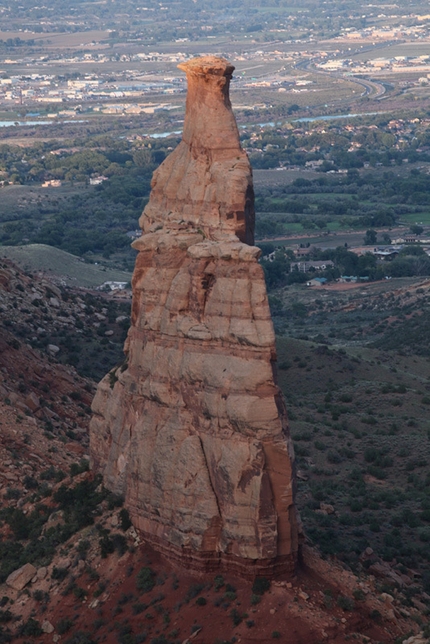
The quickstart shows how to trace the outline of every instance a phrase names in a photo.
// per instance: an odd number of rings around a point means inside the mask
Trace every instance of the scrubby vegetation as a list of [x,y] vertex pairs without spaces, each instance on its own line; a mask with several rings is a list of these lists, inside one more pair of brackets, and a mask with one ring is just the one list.
[[[279,380],[286,397],[299,471],[299,505],[307,534],[324,555],[340,557],[357,572],[372,565],[374,558],[362,558],[363,551],[371,545],[375,554],[401,574],[410,574],[412,584],[422,584],[430,590],[430,563],[427,546],[430,516],[428,465],[430,461],[430,451],[427,403],[430,399],[425,324],[428,320],[427,286],[421,289],[418,282],[399,281],[389,287],[368,286],[364,292],[318,292],[319,297],[293,286],[276,294],[280,301],[277,305],[275,321],[280,333],[278,340]],[[294,302],[304,308],[302,316],[292,316],[288,310]],[[421,580],[414,579],[410,569],[421,571]]]

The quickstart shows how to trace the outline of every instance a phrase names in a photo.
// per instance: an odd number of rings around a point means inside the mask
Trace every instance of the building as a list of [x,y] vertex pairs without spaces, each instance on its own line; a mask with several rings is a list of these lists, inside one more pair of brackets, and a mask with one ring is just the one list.
[[311,280],[307,281],[306,284],[307,287],[318,286],[320,287],[326,284],[327,283],[327,279],[322,277],[316,277]]
[[62,183],[61,180],[56,180],[52,179],[54,180],[48,180],[42,183],[42,187],[61,187]]
[[291,263],[291,271],[297,270],[297,271],[305,273],[314,270],[326,270],[334,267],[334,263],[330,260],[321,260],[319,261],[309,261],[295,262]]

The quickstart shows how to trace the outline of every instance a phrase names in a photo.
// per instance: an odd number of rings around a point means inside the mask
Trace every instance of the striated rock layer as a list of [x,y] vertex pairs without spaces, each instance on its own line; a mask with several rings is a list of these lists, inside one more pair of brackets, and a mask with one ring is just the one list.
[[253,245],[254,216],[252,174],[246,153],[241,149],[228,91],[233,67],[224,59],[205,56],[180,65],[189,78],[183,140],[153,175],[151,198],[141,217],[142,236],[132,244],[138,252],[133,279],[132,321],[125,347],[126,363],[100,383],[93,405],[90,439],[93,468],[103,473],[105,486],[124,497],[134,524],[158,548],[184,564],[206,571],[225,565],[247,576],[293,571],[297,560],[298,525],[294,502],[293,450],[289,437],[285,408],[275,377],[275,340],[262,268],[258,263],[259,249]]

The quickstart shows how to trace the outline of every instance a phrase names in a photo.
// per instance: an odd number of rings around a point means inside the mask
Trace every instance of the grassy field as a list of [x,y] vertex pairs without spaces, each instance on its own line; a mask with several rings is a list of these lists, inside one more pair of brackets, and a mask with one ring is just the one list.
[[82,259],[53,247],[41,244],[32,244],[24,246],[0,246],[0,257],[5,257],[14,261],[26,271],[36,271],[45,273],[50,276],[54,276],[61,279],[67,286],[78,286],[92,288],[99,286],[106,281],[118,281],[129,282],[132,274],[125,272],[111,269],[104,266],[85,263]]
[[28,40],[43,41],[44,46],[48,49],[55,47],[63,48],[66,47],[75,47],[84,45],[102,40],[106,40],[109,36],[110,31],[100,30],[94,30],[71,33],[67,32],[61,33],[43,33],[25,32],[21,30],[16,32],[10,31],[0,31],[0,39],[5,41],[8,39],[19,38],[24,41]]
[[408,214],[401,217],[402,222],[409,224],[415,224],[430,225],[430,212],[421,212],[417,214]]
[[372,50],[368,50],[364,53],[354,54],[350,57],[354,60],[371,60],[375,58],[391,58],[397,56],[409,56],[411,57],[425,55],[427,56],[429,51],[429,42],[423,42],[419,43],[413,42],[408,42],[404,43],[400,43],[393,45],[389,45],[378,47]]

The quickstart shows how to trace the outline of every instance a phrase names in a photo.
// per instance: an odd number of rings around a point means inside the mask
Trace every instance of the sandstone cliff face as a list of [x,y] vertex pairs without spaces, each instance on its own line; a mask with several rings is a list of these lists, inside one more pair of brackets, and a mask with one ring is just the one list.
[[143,236],[133,243],[138,253],[133,279],[132,323],[126,343],[126,363],[100,383],[94,402],[90,436],[92,467],[102,472],[107,488],[124,495],[134,523],[151,542],[188,565],[209,570],[225,563],[246,575],[292,571],[297,559],[298,531],[294,501],[293,450],[289,439],[285,409],[275,378],[275,341],[262,268],[258,263],[259,250],[252,245],[254,220],[252,174],[247,156],[240,147],[239,138],[227,91],[233,67],[223,59],[205,57],[180,65],[188,75],[188,94],[183,140],[154,174],[151,198],[140,219]]

